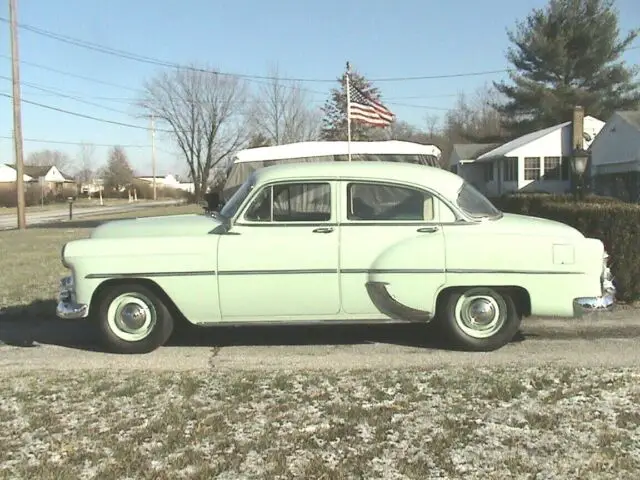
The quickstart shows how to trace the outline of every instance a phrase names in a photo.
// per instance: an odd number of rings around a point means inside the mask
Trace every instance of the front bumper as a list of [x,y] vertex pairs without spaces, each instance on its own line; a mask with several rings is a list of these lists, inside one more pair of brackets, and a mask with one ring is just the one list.
[[593,313],[602,312],[607,312],[613,310],[616,302],[616,289],[613,282],[613,276],[607,264],[608,255],[605,254],[603,270],[601,277],[602,295],[594,297],[581,297],[573,300],[573,305],[574,315],[578,317]]
[[60,289],[56,311],[56,315],[60,318],[65,319],[80,319],[88,317],[88,305],[79,303],[76,302],[75,290],[72,276],[68,276],[61,279],[60,284]]

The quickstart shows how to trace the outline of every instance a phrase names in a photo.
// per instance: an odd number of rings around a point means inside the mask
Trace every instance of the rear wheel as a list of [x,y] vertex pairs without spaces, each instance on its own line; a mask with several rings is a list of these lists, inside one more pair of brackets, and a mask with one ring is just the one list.
[[456,346],[466,350],[477,351],[490,351],[495,350],[509,343],[514,337],[520,327],[521,317],[511,296],[503,290],[481,287],[475,287],[448,292],[439,304],[439,322],[445,334]]
[[173,318],[163,302],[147,287],[134,283],[114,285],[103,293],[98,304],[98,316],[100,328],[104,342],[109,350],[115,353],[149,353],[167,342],[173,330]]

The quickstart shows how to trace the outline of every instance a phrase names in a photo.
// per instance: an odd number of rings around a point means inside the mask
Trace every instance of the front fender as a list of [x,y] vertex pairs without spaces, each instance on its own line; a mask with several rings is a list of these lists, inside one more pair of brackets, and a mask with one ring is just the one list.
[[204,235],[200,237],[160,238],[86,239],[71,242],[65,245],[63,263],[69,267],[73,273],[77,302],[90,305],[97,289],[106,281],[135,281],[135,279],[148,279],[157,284],[169,297],[180,311],[189,321],[196,323],[216,320],[220,316],[217,285],[216,244],[218,235]]

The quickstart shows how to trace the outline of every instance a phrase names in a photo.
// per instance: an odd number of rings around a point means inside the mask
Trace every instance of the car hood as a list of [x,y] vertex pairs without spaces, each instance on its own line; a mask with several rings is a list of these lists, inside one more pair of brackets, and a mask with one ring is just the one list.
[[148,217],[110,221],[95,228],[90,238],[114,238],[137,237],[166,237],[206,235],[220,225],[222,222],[212,217],[200,214],[188,214],[184,215]]
[[508,213],[504,213],[502,217],[491,224],[501,232],[508,233],[524,234],[532,236],[548,236],[578,238],[584,238],[583,234],[578,230],[570,226],[560,222],[542,218]]

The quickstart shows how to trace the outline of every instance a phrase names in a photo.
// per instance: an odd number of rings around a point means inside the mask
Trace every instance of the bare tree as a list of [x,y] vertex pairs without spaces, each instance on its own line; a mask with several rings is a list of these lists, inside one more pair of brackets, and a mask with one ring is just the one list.
[[29,154],[25,162],[26,165],[35,166],[55,166],[58,170],[65,171],[73,166],[73,161],[67,153],[56,150],[45,149],[45,150],[36,151]]
[[322,117],[320,111],[310,108],[310,102],[306,93],[301,87],[299,83],[284,82],[281,78],[277,67],[272,67],[270,74],[271,80],[258,89],[249,110],[249,121],[254,136],[261,135],[267,139],[269,144],[276,145],[300,141],[315,140],[319,138]]
[[202,200],[213,167],[241,146],[245,140],[245,130],[243,126],[243,108],[245,104],[246,90],[245,84],[237,78],[217,74],[198,67],[189,67],[162,72],[145,84],[145,92],[139,104],[148,115],[152,115],[159,123],[168,125],[168,131],[172,136],[185,160],[189,171],[189,176],[193,181],[196,200]]
[[86,183],[90,181],[94,178],[96,171],[94,163],[95,145],[82,143],[80,146],[77,158],[78,169],[76,173],[77,180],[82,183]]
[[444,123],[446,132],[453,142],[479,143],[498,142],[506,140],[506,133],[501,124],[501,117],[499,113],[492,105],[501,103],[501,96],[496,89],[487,85],[483,85],[475,91],[471,98],[461,92],[453,109],[446,113]]

